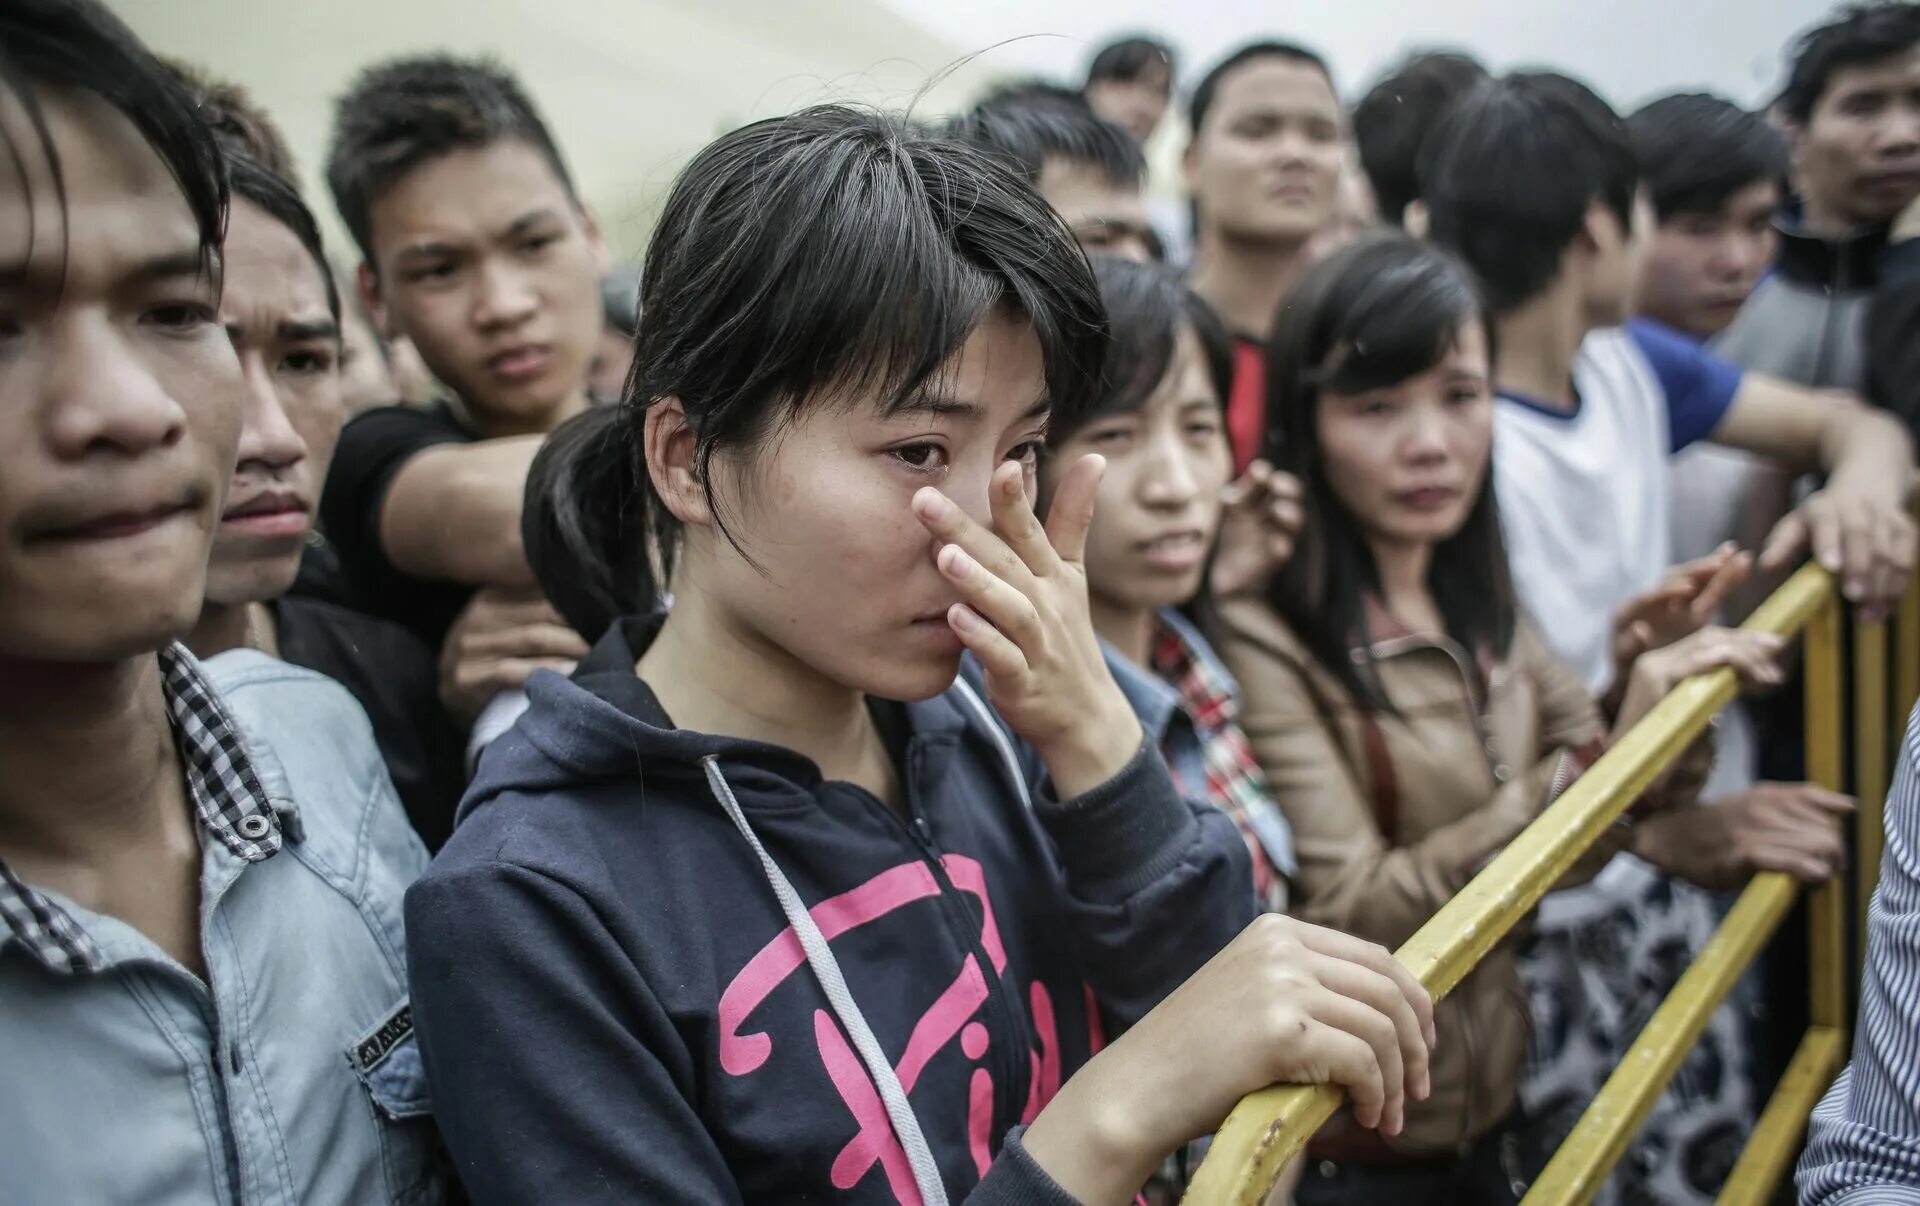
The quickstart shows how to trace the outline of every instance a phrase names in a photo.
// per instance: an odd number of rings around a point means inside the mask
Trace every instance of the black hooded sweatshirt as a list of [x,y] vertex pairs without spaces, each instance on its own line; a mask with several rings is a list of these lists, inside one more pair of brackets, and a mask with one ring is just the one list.
[[529,713],[485,757],[452,839],[406,900],[415,1017],[441,1128],[476,1203],[1070,1202],[1018,1146],[1019,1129],[1108,1038],[1143,1015],[1251,921],[1257,911],[1246,847],[1223,812],[1182,800],[1151,742],[1110,782],[1064,803],[1052,797],[1038,758],[989,711],[971,669],[943,695],[917,705],[873,705],[897,745],[907,819],[861,788],[823,779],[811,760],[772,745],[677,730],[633,669],[659,622],[632,618],[615,625],[572,676],[535,675]]

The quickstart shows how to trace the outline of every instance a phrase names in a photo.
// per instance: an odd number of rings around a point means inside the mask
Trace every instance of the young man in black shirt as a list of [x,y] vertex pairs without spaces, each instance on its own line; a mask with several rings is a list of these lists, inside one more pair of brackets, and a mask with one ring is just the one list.
[[[322,502],[322,519],[361,605],[404,624],[437,649],[470,604],[476,612],[448,655],[459,661],[470,637],[483,649],[484,671],[451,675],[462,689],[443,693],[453,711],[470,716],[493,691],[515,688],[537,666],[567,668],[585,647],[541,607],[500,607],[510,593],[534,591],[520,543],[519,521],[525,472],[547,431],[588,406],[587,377],[603,319],[598,283],[610,266],[606,248],[537,110],[511,75],[488,62],[429,56],[388,62],[364,72],[338,104],[326,176],[343,218],[363,254],[359,288],[389,335],[408,336],[451,395],[428,409],[380,408],[355,419],[344,431]],[[504,626],[483,625],[479,615],[516,617]]]

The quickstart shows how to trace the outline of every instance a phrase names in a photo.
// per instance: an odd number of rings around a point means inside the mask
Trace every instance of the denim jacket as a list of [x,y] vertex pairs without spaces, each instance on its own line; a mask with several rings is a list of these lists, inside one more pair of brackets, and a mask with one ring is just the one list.
[[[129,925],[37,888],[39,901],[64,914],[102,966],[58,971],[0,925],[0,1200],[12,1206],[124,1203],[159,1206],[437,1203],[443,1196],[425,1081],[410,1026],[401,906],[404,889],[425,868],[426,856],[395,798],[365,715],[337,683],[249,651],[233,651],[202,665],[175,651],[239,730],[250,769],[275,814],[279,851],[249,862],[202,829],[201,942],[209,977],[203,982]],[[264,817],[246,817],[254,830],[267,830]]]

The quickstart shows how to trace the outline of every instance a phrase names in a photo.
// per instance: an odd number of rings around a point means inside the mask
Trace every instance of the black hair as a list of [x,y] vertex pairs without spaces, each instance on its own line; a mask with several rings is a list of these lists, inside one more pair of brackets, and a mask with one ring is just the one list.
[[[205,269],[217,279],[228,201],[228,183],[223,157],[208,126],[195,114],[193,101],[184,88],[118,17],[96,0],[9,0],[0,6],[0,83],[20,100],[46,154],[56,191],[65,204],[65,181],[56,147],[32,89],[70,89],[90,93],[113,107],[132,123],[179,184],[196,226]],[[10,150],[17,167],[23,158],[20,147]]]
[[1833,19],[1802,34],[1793,48],[1787,79],[1775,103],[1786,117],[1797,123],[1806,123],[1838,70],[1883,61],[1920,45],[1920,4],[1908,2],[1855,3],[1838,9]]
[[1073,421],[1053,420],[1048,427],[1049,444],[1057,447],[1091,422],[1110,415],[1133,412],[1143,406],[1159,388],[1174,360],[1181,332],[1191,330],[1197,338],[1211,382],[1224,409],[1231,385],[1233,370],[1232,339],[1217,313],[1185,284],[1178,274],[1160,264],[1147,264],[1102,254],[1091,259],[1099,294],[1109,322],[1110,341],[1105,370],[1106,390]]
[[1088,85],[1102,81],[1134,82],[1150,68],[1157,65],[1164,70],[1170,95],[1175,69],[1175,55],[1168,43],[1149,36],[1135,35],[1114,40],[1102,47],[1091,60],[1086,79]]
[[1509,313],[1545,290],[1558,276],[1565,251],[1582,232],[1589,208],[1599,201],[1630,231],[1641,169],[1626,127],[1606,102],[1578,81],[1555,73],[1527,71],[1489,82],[1458,102],[1435,129],[1423,154],[1421,195],[1429,210],[1431,238],[1457,252],[1477,274],[1495,313]]
[[225,145],[233,196],[253,204],[292,233],[313,258],[315,269],[323,280],[329,310],[336,323],[341,321],[341,299],[315,217],[291,182],[270,168],[244,147]]
[[1654,210],[1661,220],[1682,213],[1712,214],[1717,212],[1738,192],[1757,183],[1782,180],[1788,168],[1789,153],[1785,137],[1762,116],[1717,96],[1704,93],[1679,93],[1653,100],[1626,119]]
[[1370,183],[1383,219],[1400,226],[1406,209],[1419,195],[1419,157],[1429,135],[1454,102],[1491,77],[1480,61],[1463,52],[1436,50],[1413,54],[1374,85],[1353,109],[1352,126],[1361,165]]
[[596,638],[616,616],[658,607],[677,553],[680,525],[659,499],[644,459],[644,412],[663,398],[679,400],[694,437],[694,469],[718,520],[710,463],[720,449],[751,449],[800,409],[828,397],[876,397],[891,412],[936,379],[985,316],[1002,306],[1030,323],[1043,352],[1047,397],[1058,420],[1068,423],[1100,393],[1108,329],[1089,266],[1066,227],[1026,181],[993,156],[880,113],[840,106],[819,106],[737,129],[704,148],[675,180],[645,258],[634,366],[619,404],[591,410],[565,424],[538,454],[529,476],[521,531],[535,577],[570,626]]
[[216,76],[200,66],[177,59],[163,58],[161,62],[187,90],[194,99],[199,116],[213,131],[224,147],[242,146],[267,170],[289,181],[297,178],[297,167],[287,140],[276,122],[244,87]]
[[[1463,323],[1479,322],[1493,352],[1492,318],[1466,267],[1445,251],[1395,232],[1366,235],[1307,272],[1284,306],[1267,352],[1267,456],[1273,465],[1297,476],[1304,483],[1306,519],[1294,554],[1269,587],[1269,601],[1325,669],[1367,708],[1392,711],[1370,663],[1356,664],[1351,650],[1370,645],[1365,600],[1379,588],[1377,566],[1358,523],[1333,490],[1324,471],[1317,432],[1321,392],[1357,393],[1398,384],[1435,366],[1453,345]],[[1461,529],[1433,550],[1427,580],[1449,636],[1464,649],[1506,655],[1516,627],[1516,607],[1489,464],[1478,495]]]
[[1146,163],[1143,151],[1125,129],[1095,114],[1078,93],[1036,82],[1028,82],[993,92],[966,114],[953,119],[945,128],[945,135],[1003,157],[1032,183],[1037,183],[1049,156],[1097,168],[1116,186],[1137,189],[1145,183]]
[[1277,40],[1260,40],[1241,46],[1206,72],[1194,89],[1187,105],[1193,134],[1198,135],[1226,77],[1238,68],[1262,59],[1275,58],[1312,67],[1328,79],[1332,87],[1332,73],[1326,61],[1316,52],[1294,43]]
[[576,195],[573,182],[559,150],[531,99],[511,73],[491,60],[431,55],[393,60],[364,70],[337,103],[326,171],[328,185],[345,224],[369,265],[374,262],[369,217],[374,202],[406,174],[423,164],[457,151],[479,148],[505,140],[520,140],[540,152],[570,196]]

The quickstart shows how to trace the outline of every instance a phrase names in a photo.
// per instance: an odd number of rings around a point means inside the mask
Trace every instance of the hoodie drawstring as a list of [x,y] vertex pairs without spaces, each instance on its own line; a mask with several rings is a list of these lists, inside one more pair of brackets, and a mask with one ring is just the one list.
[[831,947],[791,884],[756,836],[719,768],[717,757],[710,755],[701,759],[708,782],[717,801],[753,850],[814,975],[826,995],[830,1007],[849,1037],[875,1084],[893,1130],[906,1155],[924,1206],[947,1206],[944,1184],[903,1086],[847,986]]

